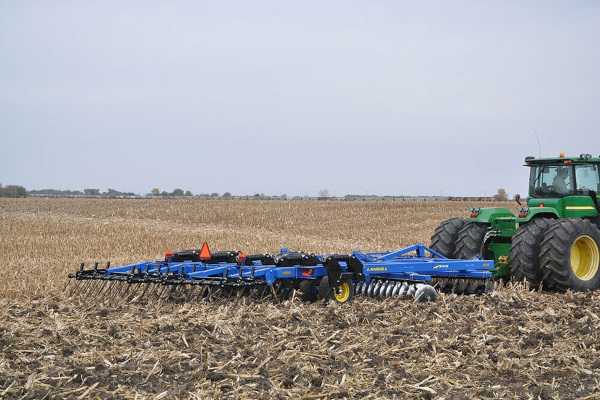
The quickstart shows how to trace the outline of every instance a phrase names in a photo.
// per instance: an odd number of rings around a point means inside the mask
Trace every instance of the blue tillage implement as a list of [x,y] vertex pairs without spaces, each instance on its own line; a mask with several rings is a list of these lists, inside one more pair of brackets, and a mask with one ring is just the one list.
[[248,255],[234,251],[210,253],[206,242],[201,250],[186,250],[167,254],[164,261],[144,262],[124,266],[99,268],[97,262],[93,269],[86,270],[83,263],[77,272],[68,275],[84,285],[88,296],[107,298],[124,297],[130,301],[153,298],[187,301],[198,299],[212,301],[218,298],[244,297],[255,298],[274,297],[280,301],[288,299],[295,289],[303,300],[332,300],[338,303],[347,303],[357,294],[380,298],[402,295],[411,295],[417,301],[436,300],[437,290],[462,294],[484,294],[493,291],[492,275],[493,261],[477,258],[469,260],[449,259],[421,244],[390,252],[365,253],[357,251],[347,254],[335,254],[319,255],[282,249],[276,255],[262,254]]

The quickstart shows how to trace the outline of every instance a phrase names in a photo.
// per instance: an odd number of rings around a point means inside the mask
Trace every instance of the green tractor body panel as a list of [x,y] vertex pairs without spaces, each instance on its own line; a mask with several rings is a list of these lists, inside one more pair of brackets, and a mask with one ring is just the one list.
[[491,207],[489,208],[483,208],[471,211],[478,211],[472,213],[471,217],[469,220],[473,222],[486,223],[490,223],[498,218],[506,217],[510,217],[514,218],[515,214],[506,208],[498,207]]
[[526,220],[546,214],[546,218],[577,218],[594,217],[598,215],[598,211],[596,208],[592,198],[588,195],[586,196],[575,195],[566,197],[553,199],[528,198],[527,203],[529,208]]
[[526,166],[530,167],[529,193],[526,206],[520,206],[516,215],[508,209],[499,207],[487,208],[471,208],[470,222],[488,224],[489,228],[482,246],[482,256],[486,259],[494,259],[496,267],[493,271],[495,276],[510,277],[511,240],[520,224],[525,224],[535,218],[563,219],[568,218],[589,219],[600,227],[600,205],[598,204],[600,196],[600,157],[594,159],[588,154],[583,154],[579,157],[536,158],[530,157],[525,158]]

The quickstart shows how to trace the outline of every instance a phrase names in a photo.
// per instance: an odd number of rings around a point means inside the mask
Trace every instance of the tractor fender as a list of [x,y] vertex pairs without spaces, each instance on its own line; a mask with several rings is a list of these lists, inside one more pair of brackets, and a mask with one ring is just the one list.
[[477,214],[478,215],[471,214],[469,221],[473,222],[484,223],[490,223],[499,218],[504,218],[508,217],[511,218],[515,218],[515,214],[512,213],[509,209],[500,207],[492,207],[488,208],[481,208]]
[[535,218],[559,219],[560,217],[556,209],[549,207],[530,207],[525,218],[520,217],[516,218],[516,221],[521,224],[521,223],[525,223]]

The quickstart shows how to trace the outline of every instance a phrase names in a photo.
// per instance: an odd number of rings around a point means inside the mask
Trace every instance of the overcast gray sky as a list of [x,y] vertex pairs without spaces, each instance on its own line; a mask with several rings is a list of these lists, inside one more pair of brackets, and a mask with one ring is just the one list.
[[501,186],[511,195],[526,192],[528,172],[522,165],[525,156],[591,153],[600,156],[600,1],[588,1],[60,1],[0,1],[0,183],[22,185],[29,190],[51,188],[64,190],[113,189],[144,194],[155,188],[170,191],[176,188],[202,193],[317,195],[321,188],[339,196],[347,194],[492,196]]

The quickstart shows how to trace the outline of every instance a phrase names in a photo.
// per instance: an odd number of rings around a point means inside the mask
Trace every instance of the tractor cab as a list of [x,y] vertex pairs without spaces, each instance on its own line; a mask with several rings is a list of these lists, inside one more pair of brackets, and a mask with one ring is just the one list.
[[[530,167],[529,192],[528,206],[540,206],[540,204],[553,204],[561,199],[568,209],[581,211],[585,204],[578,204],[582,201],[586,203],[592,203],[595,213],[599,211],[598,197],[600,196],[600,158],[593,158],[587,154],[583,154],[579,157],[566,157],[562,155],[557,158],[543,158],[536,159],[532,157],[526,158],[526,166]],[[580,197],[580,201],[566,198],[573,196]]]

